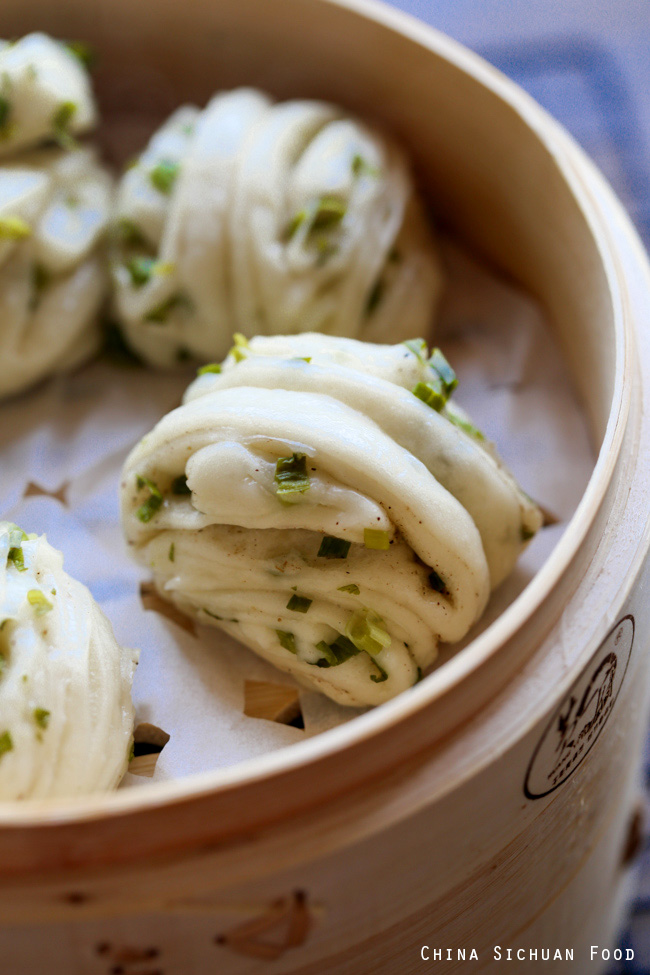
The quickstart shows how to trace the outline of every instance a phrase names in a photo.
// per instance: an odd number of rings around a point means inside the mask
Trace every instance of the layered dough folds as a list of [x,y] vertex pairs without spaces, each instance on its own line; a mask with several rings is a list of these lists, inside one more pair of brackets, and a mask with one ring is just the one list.
[[436,657],[438,641],[453,642],[463,637],[484,610],[490,590],[506,577],[523,547],[540,526],[541,515],[464,416],[448,404],[438,412],[411,391],[437,379],[422,343],[382,346],[313,334],[258,338],[247,343],[240,339],[220,370],[204,372],[189,389],[184,404],[164,418],[133,451],[125,464],[122,487],[123,525],[137,560],[150,567],[160,594],[200,621],[218,625],[279,667],[344,704],[377,705],[413,684]]
[[0,396],[17,392],[51,373],[74,367],[98,347],[100,336],[97,320],[98,308],[105,295],[109,279],[101,249],[101,239],[109,220],[111,181],[90,148],[67,150],[53,148],[29,151],[0,165]]
[[129,343],[151,363],[164,368],[189,355],[200,360],[225,356],[233,331],[260,334],[319,332],[380,342],[428,332],[442,282],[435,249],[404,155],[391,141],[329,104],[298,100],[275,104],[258,90],[240,89],[214,97],[203,111],[188,106],[178,110],[156,134],[136,164],[127,170],[119,187],[117,216],[123,239],[115,265],[116,308]]
[[63,571],[63,555],[49,545],[44,536],[27,535],[11,523],[0,522],[0,800],[76,796],[115,788],[126,769],[132,742],[134,714],[130,693],[138,653],[119,647],[110,625],[86,588]]
[[92,128],[97,119],[91,84],[86,70],[80,60],[67,45],[41,33],[32,33],[15,42],[0,40],[0,158],[51,140],[61,143]]
[[108,225],[112,191],[111,180],[90,148],[78,148],[74,137],[93,127],[97,118],[89,77],[80,60],[67,45],[35,32],[16,42],[0,42],[0,397],[16,393],[50,374],[72,368],[96,350],[100,341],[98,310],[108,291],[109,275],[100,242]]

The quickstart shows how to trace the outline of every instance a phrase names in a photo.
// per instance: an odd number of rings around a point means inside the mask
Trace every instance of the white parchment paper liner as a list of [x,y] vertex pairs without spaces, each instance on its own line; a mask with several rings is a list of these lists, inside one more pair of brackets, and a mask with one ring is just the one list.
[[[153,779],[165,780],[234,763],[288,745],[353,718],[358,711],[338,706],[317,693],[300,691],[305,730],[243,715],[246,679],[293,685],[293,681],[217,630],[198,626],[196,637],[140,604],[139,584],[148,574],[131,563],[119,529],[117,486],[122,464],[129,450],[180,398],[193,373],[169,376],[97,362],[72,376],[52,381],[0,407],[0,514],[30,531],[47,534],[50,543],[64,552],[66,570],[86,584],[112,621],[118,641],[142,650],[133,690],[138,719],[161,726],[171,736],[158,761]],[[537,304],[490,272],[449,241],[443,247],[449,282],[436,339],[461,378],[456,398],[497,447],[526,490],[559,518],[559,524],[543,529],[520,560],[517,569],[493,596],[487,614],[465,643],[491,622],[518,594],[554,548],[579,501],[594,464],[585,421],[554,339]],[[59,492],[65,501],[46,495],[27,496],[29,484],[48,492]],[[152,780],[127,774],[123,786],[147,783]]]

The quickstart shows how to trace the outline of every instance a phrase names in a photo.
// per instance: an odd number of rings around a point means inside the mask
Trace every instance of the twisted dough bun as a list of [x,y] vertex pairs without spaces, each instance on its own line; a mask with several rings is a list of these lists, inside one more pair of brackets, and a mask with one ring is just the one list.
[[[484,610],[490,591],[510,572],[520,551],[540,526],[542,516],[461,412],[444,403],[454,386],[453,374],[439,354],[429,363],[423,341],[384,347],[310,333],[292,337],[257,337],[248,344],[241,338],[222,366],[209,366],[189,389],[184,404],[163,418],[132,452],[125,464],[121,489],[123,528],[137,560],[150,567],[159,593],[199,621],[221,627],[280,668],[343,704],[376,705],[412,685],[436,657],[438,641],[455,642],[463,637]],[[442,388],[434,409],[423,400]]]
[[126,770],[132,739],[134,716],[130,693],[138,653],[118,646],[109,623],[87,589],[63,571],[63,555],[48,544],[45,536],[27,535],[11,523],[0,523],[0,800],[76,796],[115,788]]
[[101,252],[101,238],[108,224],[112,183],[90,148],[67,150],[52,148],[26,152],[0,166],[0,397],[18,392],[48,375],[74,366],[96,350],[100,337],[96,314],[106,292],[109,278]]
[[96,122],[96,111],[89,77],[82,63],[68,46],[41,33],[32,33],[15,42],[0,41],[0,156],[6,156],[49,140],[68,142],[70,137],[89,130]]
[[115,261],[116,309],[129,343],[151,364],[165,368],[184,358],[224,358],[234,331],[259,334],[319,332],[380,342],[428,332],[441,286],[441,277],[435,248],[404,155],[393,143],[332,104],[297,100],[274,104],[260,91],[240,89],[216,96],[203,111],[190,107],[179,109],[154,136],[137,163],[126,171],[119,188],[117,214],[123,240]]

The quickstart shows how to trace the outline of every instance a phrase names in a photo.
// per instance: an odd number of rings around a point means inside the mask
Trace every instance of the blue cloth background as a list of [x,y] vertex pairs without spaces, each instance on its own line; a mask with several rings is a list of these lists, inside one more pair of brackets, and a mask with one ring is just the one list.
[[[475,50],[524,88],[572,133],[604,172],[628,210],[647,248],[650,250],[650,0],[617,0],[613,3],[602,0],[393,0],[393,5],[415,15]],[[646,794],[646,839],[636,867],[635,898],[620,944],[634,948],[635,960],[613,967],[608,975],[650,975],[650,797]],[[646,747],[646,788],[650,794],[650,739]]]

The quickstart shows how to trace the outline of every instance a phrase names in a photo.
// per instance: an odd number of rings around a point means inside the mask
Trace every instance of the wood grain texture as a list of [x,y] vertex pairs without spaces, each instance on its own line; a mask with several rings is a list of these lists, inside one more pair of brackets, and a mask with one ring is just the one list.
[[248,716],[287,724],[299,717],[301,713],[298,690],[294,687],[265,681],[246,680],[244,688],[244,713]]

